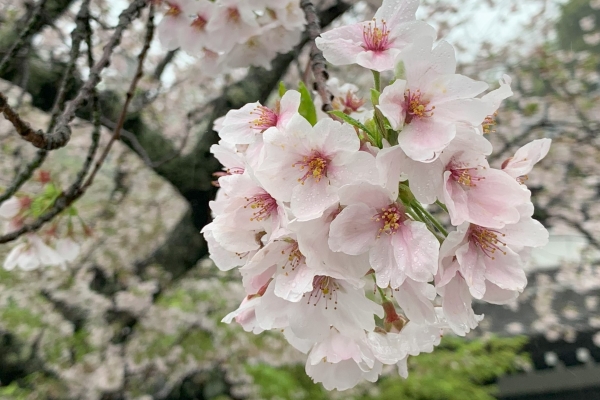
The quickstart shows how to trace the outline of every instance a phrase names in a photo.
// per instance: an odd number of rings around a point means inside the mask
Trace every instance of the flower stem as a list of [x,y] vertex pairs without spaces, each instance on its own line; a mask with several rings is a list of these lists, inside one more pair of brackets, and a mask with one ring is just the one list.
[[381,85],[380,72],[378,71],[372,70],[372,73],[374,78],[374,82],[375,90],[378,90],[376,91],[381,92]]
[[436,200],[435,204],[436,204],[441,208],[447,213],[448,213],[448,210],[445,204],[442,203],[438,200]]
[[419,202],[415,201],[412,205],[416,211],[417,209],[438,229],[445,237],[448,236],[448,232],[446,230],[437,219],[424,208]]

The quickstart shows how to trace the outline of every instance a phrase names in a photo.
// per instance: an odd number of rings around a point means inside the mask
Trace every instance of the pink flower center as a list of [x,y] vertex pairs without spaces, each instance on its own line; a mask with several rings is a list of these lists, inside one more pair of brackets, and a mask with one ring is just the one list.
[[485,134],[489,134],[497,132],[492,128],[496,125],[495,117],[499,114],[497,112],[492,115],[490,115],[486,116],[483,123],[482,122],[483,133]]
[[293,167],[299,166],[301,171],[306,170],[305,174],[297,180],[304,184],[308,178],[313,178],[317,183],[321,180],[323,176],[327,176],[327,169],[329,160],[318,152],[316,151],[308,157],[303,157],[303,160],[292,164],[292,168]]
[[494,254],[498,251],[506,256],[506,251],[501,249],[507,245],[498,238],[506,235],[495,230],[475,225],[470,225],[470,241],[476,245],[484,254],[493,260],[495,259]]
[[262,193],[251,197],[246,197],[247,204],[244,208],[250,207],[254,211],[250,220],[253,221],[261,221],[267,219],[271,214],[277,210],[277,202],[272,196],[267,193]]
[[179,5],[170,2],[166,2],[166,3],[169,8],[167,11],[165,15],[167,16],[176,17],[180,15],[182,11]]
[[285,254],[286,250],[289,251],[287,259],[281,267],[285,271],[286,277],[288,274],[286,268],[290,267],[291,271],[294,271],[301,264],[305,263],[305,257],[300,251],[298,247],[298,243],[294,241],[292,245],[287,249],[282,251],[282,254]]
[[377,222],[380,222],[380,226],[377,238],[381,237],[383,233],[390,235],[396,233],[399,228],[401,224],[406,218],[401,208],[397,203],[393,203],[386,207],[382,207],[380,212],[374,215],[371,219]]
[[373,21],[368,22],[366,26],[363,27],[363,39],[364,43],[362,47],[366,50],[378,52],[384,51],[389,48],[389,31],[385,20],[381,20],[381,24],[379,27],[376,19],[371,20]]
[[451,178],[460,184],[465,187],[476,187],[478,182],[486,178],[477,175],[477,168],[451,168],[450,170],[451,174]]
[[227,10],[227,19],[232,22],[237,23],[239,22],[241,17],[239,11],[236,7],[229,7]]
[[334,310],[337,309],[337,290],[341,289],[333,277],[316,275],[313,280],[313,289],[309,297],[307,304],[310,304],[314,297],[314,306],[318,306],[317,305],[322,298],[325,302],[325,309],[327,309],[330,301],[334,301]]
[[267,107],[261,105],[252,110],[251,113],[253,115],[257,115],[258,117],[250,122],[251,127],[258,130],[262,131],[277,125],[278,117],[276,113],[272,110]]
[[192,22],[191,25],[195,30],[200,31],[204,31],[205,27],[207,23],[207,20],[203,17],[201,15],[197,15]]
[[332,104],[333,107],[338,110],[342,110],[346,114],[350,114],[354,112],[357,112],[359,108],[363,106],[366,101],[360,98],[350,91],[348,91],[345,97],[340,96],[333,99]]
[[406,123],[410,123],[413,118],[424,118],[433,116],[433,112],[435,108],[435,106],[428,108],[429,101],[426,101],[421,98],[422,95],[419,89],[412,93],[411,93],[410,89],[405,91],[405,106],[407,115],[406,116]]

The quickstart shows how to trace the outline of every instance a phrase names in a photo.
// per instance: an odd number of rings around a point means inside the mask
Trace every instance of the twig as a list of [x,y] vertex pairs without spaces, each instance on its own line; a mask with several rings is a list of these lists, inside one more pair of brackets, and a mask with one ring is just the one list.
[[[47,130],[51,130],[55,123],[61,108],[64,104],[65,98],[66,87],[72,76],[79,55],[83,32],[85,32],[88,24],[90,0],[84,0],[76,17],[76,28],[71,32],[72,40],[72,45],[70,53],[70,58],[57,94],[52,111],[49,124]],[[15,194],[31,176],[37,168],[41,166],[45,160],[47,155],[47,150],[40,150],[32,161],[19,173],[10,186],[0,197],[0,205]],[[26,122],[20,120],[18,114],[13,111],[12,118],[17,121],[17,125],[13,124],[19,133],[17,126],[33,131]],[[10,116],[11,110],[2,109],[5,117],[7,110]],[[0,101],[5,100],[0,92]]]
[[310,59],[311,67],[315,81],[314,86],[322,101],[322,111],[326,113],[334,109],[331,104],[331,94],[327,88],[326,83],[329,78],[326,65],[326,61],[322,53],[317,47],[314,40],[320,35],[321,29],[318,16],[314,6],[310,0],[301,0],[300,4],[305,14],[307,21],[307,26],[306,31],[311,42]]
[[117,125],[109,142],[102,153],[90,175],[80,190],[84,191],[92,184],[95,176],[105,160],[113,145],[120,138],[121,128],[122,130],[126,118],[129,105],[134,96],[137,85],[143,74],[143,63],[152,40],[154,32],[154,9],[152,4],[151,4],[148,18],[147,29],[144,46],[138,57],[138,64],[136,73],[130,85]]
[[[147,26],[147,32],[143,48],[138,57],[138,68],[129,88],[117,127],[112,136],[104,151],[96,163],[93,170],[83,184],[81,184],[91,164],[99,136],[100,128],[100,114],[98,110],[94,110],[94,125],[93,142],[83,167],[78,174],[76,180],[67,190],[62,192],[50,209],[33,222],[23,226],[19,229],[8,234],[0,236],[0,244],[9,242],[16,239],[26,233],[36,231],[63,211],[84,194],[86,190],[93,182],[95,176],[102,165],[114,143],[120,136],[120,131],[125,121],[128,107],[132,99],[139,81],[143,74],[143,63],[151,42],[154,31],[153,13],[154,9],[152,4],[150,8]],[[91,42],[89,34],[87,38],[88,48],[88,58],[90,61],[92,56],[90,42]],[[98,103],[94,87],[91,91],[93,102]]]
[[56,125],[52,131],[47,133],[40,131],[36,132],[37,137],[29,136],[23,138],[29,141],[36,147],[48,150],[53,150],[65,146],[70,139],[71,131],[69,124],[74,118],[78,109],[88,100],[93,90],[101,80],[101,72],[109,65],[114,50],[120,43],[123,32],[128,28],[131,23],[139,14],[142,9],[148,4],[146,0],[135,0],[119,15],[119,22],[113,34],[104,48],[103,54],[100,60],[91,68],[88,80],[85,83],[80,89],[75,99],[69,102],[66,108],[58,119]]
[[22,47],[22,46],[30,44],[30,37],[36,33],[36,27],[40,18],[47,0],[40,0],[40,1],[33,11],[25,28],[21,33],[10,49],[5,55],[0,62],[0,76],[4,73],[9,61],[13,59]]

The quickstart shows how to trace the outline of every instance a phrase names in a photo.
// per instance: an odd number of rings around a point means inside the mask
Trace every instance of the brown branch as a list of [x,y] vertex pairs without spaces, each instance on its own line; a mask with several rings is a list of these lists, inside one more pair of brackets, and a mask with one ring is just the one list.
[[30,40],[35,33],[45,6],[46,0],[40,0],[29,17],[26,26],[21,33],[8,52],[4,56],[0,62],[0,74],[3,73],[5,68],[9,65],[9,61],[13,59],[21,49],[24,46],[30,46]]
[[[83,167],[73,184],[69,187],[67,191],[63,191],[50,209],[33,222],[23,226],[19,229],[8,234],[0,236],[0,244],[10,242],[27,233],[36,231],[63,211],[72,204],[85,193],[86,189],[92,184],[95,176],[105,160],[115,141],[119,139],[121,130],[127,114],[127,110],[135,92],[138,83],[143,74],[143,63],[150,45],[154,31],[153,13],[154,9],[151,4],[148,18],[147,29],[144,45],[138,57],[138,65],[136,73],[130,85],[121,113],[118,124],[110,140],[86,181],[81,185],[82,182],[92,161],[96,149],[99,136],[100,118],[100,114],[97,108],[94,112],[94,125],[93,142]],[[97,102],[97,97],[95,93],[95,88],[91,89],[92,101],[96,106]],[[88,47],[88,56],[91,60],[91,53]]]
[[[76,17],[76,26],[71,34],[72,40],[72,44],[69,61],[61,82],[53,107],[49,124],[47,129],[51,130],[54,125],[62,107],[64,105],[67,85],[71,79],[80,51],[80,45],[82,41],[83,35],[89,25],[89,6],[90,0],[84,0]],[[47,154],[47,150],[40,150],[35,157],[14,179],[9,187],[0,197],[0,204],[13,196],[32,175],[36,169],[40,167],[45,161]],[[19,134],[27,127],[28,135],[34,134],[37,138],[41,137],[24,121],[20,120],[19,115],[11,109],[5,108],[2,110],[5,116],[9,113],[11,122]],[[0,92],[0,102],[7,102]],[[18,126],[22,128],[20,132]],[[11,118],[16,122],[12,122]],[[91,34],[91,32],[86,33]]]
[[326,61],[322,53],[316,46],[315,40],[321,33],[320,21],[314,6],[310,0],[301,0],[300,4],[305,14],[307,22],[306,32],[311,43],[310,56],[310,63],[315,81],[314,86],[322,101],[322,111],[326,113],[333,110],[331,103],[331,94],[327,87],[326,83],[329,78],[327,70]]
[[119,22],[113,34],[104,48],[103,54],[100,60],[91,68],[88,80],[85,83],[80,89],[76,97],[68,104],[66,108],[57,120],[57,124],[51,132],[45,133],[42,131],[30,132],[26,135],[21,135],[22,138],[30,142],[36,147],[48,150],[53,150],[65,146],[70,139],[71,131],[69,124],[74,118],[78,109],[90,98],[93,90],[101,80],[101,72],[109,65],[114,50],[120,43],[123,33],[144,7],[148,4],[147,0],[135,0],[119,15]]
[[43,138],[44,132],[41,130],[34,130],[27,121],[22,120],[18,113],[8,104],[8,99],[0,91],[0,110],[3,114],[6,120],[8,120],[13,126],[18,134],[25,140],[30,142],[39,148],[43,148]]

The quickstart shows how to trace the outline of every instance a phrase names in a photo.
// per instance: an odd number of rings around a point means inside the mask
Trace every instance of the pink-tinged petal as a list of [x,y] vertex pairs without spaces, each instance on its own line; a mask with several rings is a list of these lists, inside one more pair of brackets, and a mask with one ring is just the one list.
[[381,72],[391,70],[393,70],[395,66],[395,61],[401,50],[395,48],[391,48],[383,51],[373,51],[369,50],[359,53],[356,57],[356,62],[357,64],[369,69]]
[[38,258],[43,265],[59,265],[65,262],[63,257],[52,248],[47,245],[39,236],[35,235],[30,235],[28,238],[31,244],[32,248],[31,248],[35,253]]
[[[487,165],[483,156],[491,154],[493,149],[491,143],[472,126],[464,123],[460,123],[456,124],[457,131],[456,136],[452,141],[447,148],[447,150],[450,154],[460,152],[471,154],[477,159],[475,164]],[[445,158],[442,155],[441,158]]]
[[407,156],[416,161],[427,162],[434,161],[442,150],[447,147],[456,134],[456,126],[452,123],[445,122],[432,117],[428,118],[420,118],[415,119],[402,130],[398,137],[398,144],[403,149]]
[[379,100],[379,104],[377,107],[388,120],[393,130],[398,130],[403,127],[406,115],[405,106],[405,99],[406,81],[399,79],[392,84],[385,87],[380,96]]
[[551,139],[544,138],[532,141],[517,150],[514,156],[505,162],[505,165],[502,166],[502,170],[514,178],[527,175],[532,170],[534,165],[545,157],[550,149]]
[[18,267],[24,271],[31,271],[40,267],[42,264],[37,253],[32,247],[21,252],[19,256],[17,261]]
[[453,47],[443,40],[433,49],[432,48],[434,37],[423,35],[415,40],[413,44],[409,46],[403,51],[399,57],[399,61],[404,63],[406,81],[410,82],[411,87],[421,87],[440,75],[450,74],[454,74],[456,66],[454,51]]
[[277,124],[278,129],[285,129],[292,116],[298,113],[298,109],[300,104],[301,98],[300,93],[295,90],[288,90],[281,99],[280,104],[279,114]]
[[394,297],[410,321],[419,324],[432,324],[436,322],[437,318],[432,302],[431,294],[436,295],[434,287],[426,283],[415,282],[407,278],[398,291],[394,292]]
[[347,254],[356,255],[366,252],[372,245],[376,238],[378,230],[378,224],[370,218],[377,212],[372,208],[362,203],[358,203],[349,206],[342,210],[332,222],[330,228],[329,246],[334,251],[341,251]]
[[12,197],[0,205],[0,218],[4,219],[9,220],[13,218],[18,214],[21,209],[21,201],[16,197]]
[[27,250],[27,243],[21,243],[11,249],[4,262],[3,267],[4,269],[9,271],[14,269],[19,263],[20,259]]
[[424,223],[420,222],[407,220],[393,236],[392,241],[396,261],[399,266],[404,266],[403,272],[411,279],[418,282],[427,282],[433,280],[433,275],[437,272],[439,252],[439,243],[433,234],[429,231]]
[[468,210],[467,203],[468,199],[467,194],[460,184],[455,181],[450,177],[451,173],[450,171],[445,171],[443,177],[444,177],[443,194],[443,201],[448,209],[452,225],[457,226],[466,221],[466,216],[468,216]]
[[464,218],[477,225],[493,228],[502,228],[505,224],[509,224],[518,222],[520,218],[520,214],[517,208],[519,205],[529,201],[530,193],[523,190],[517,182],[509,176],[501,171],[490,168],[483,170],[481,174],[484,178],[476,183],[476,187],[472,187],[466,193],[468,200],[467,199],[468,215]]
[[519,291],[515,290],[507,290],[503,289],[496,285],[486,280],[486,290],[485,294],[482,299],[484,301],[492,304],[496,304],[501,305],[509,303],[515,300],[519,296]]
[[275,295],[291,302],[297,302],[301,300],[304,294],[313,290],[313,279],[316,274],[315,271],[310,270],[304,263],[288,273],[282,274],[278,274],[276,280],[274,291]]
[[444,287],[444,294],[442,304],[443,313],[451,329],[458,335],[463,336],[471,330],[477,327],[478,321],[473,311],[471,297],[468,286],[464,280],[459,276],[457,276]]
[[373,214],[368,216],[370,218],[377,213],[380,208],[385,207],[395,201],[395,198],[391,196],[389,191],[382,187],[365,182],[360,182],[350,185],[346,185],[341,187],[338,192],[340,200],[340,204],[345,205],[349,205],[361,203],[365,204],[372,209]]
[[485,294],[485,283],[486,265],[484,259],[488,257],[482,254],[481,254],[476,245],[470,242],[468,242],[457,249],[456,254],[457,260],[460,265],[459,270],[469,288],[472,295],[479,300]]
[[377,19],[384,19],[391,25],[397,25],[406,22],[415,20],[415,15],[420,3],[420,0],[384,0],[374,16]]
[[227,251],[217,243],[212,234],[212,230],[203,231],[203,233],[209,249],[210,257],[218,268],[223,271],[227,271],[242,265],[246,262],[246,258],[234,252]]
[[56,244],[56,250],[60,255],[63,258],[67,261],[71,262],[76,259],[80,252],[80,245],[78,244],[70,238],[64,238],[58,240]]
[[227,251],[238,253],[244,253],[250,251],[256,250],[261,246],[257,239],[255,231],[241,230],[234,226],[229,225],[227,215],[219,216],[212,222],[212,234],[216,242]]
[[378,176],[378,172],[376,166],[375,157],[368,153],[363,151],[359,151],[345,158],[343,165],[338,165],[338,157],[335,157],[328,168],[328,172],[327,174],[330,180],[330,184],[336,187],[339,187],[361,181],[367,182],[376,180]]
[[522,291],[525,287],[527,283],[526,275],[523,269],[522,261],[519,255],[515,253],[509,248],[505,246],[504,250],[506,254],[503,254],[498,251],[494,253],[494,257],[484,257],[485,267],[485,278],[502,289],[509,290],[515,290]]
[[322,148],[329,152],[354,154],[360,147],[360,141],[353,127],[348,124],[343,124],[330,118],[326,118],[319,121],[314,127],[314,132],[325,139],[322,144]]
[[488,114],[492,114],[499,108],[502,101],[507,98],[513,95],[510,85],[512,80],[508,75],[504,74],[499,82],[500,83],[500,87],[484,95],[481,99],[489,104],[489,110]]
[[423,163],[412,160],[406,156],[406,160],[404,169],[407,173],[410,184],[410,188],[416,199],[423,204],[433,204],[438,198],[442,198],[441,192],[443,187],[444,167],[442,163],[438,160],[428,163]]
[[458,99],[435,104],[434,116],[438,119],[450,122],[465,122],[474,125],[480,125],[489,114],[490,116],[488,105],[480,99],[474,98],[469,99]]
[[[441,103],[459,99],[473,98],[488,88],[488,84],[481,81],[476,81],[463,75],[457,74],[453,74],[451,75],[442,75],[428,83],[427,88],[421,88],[423,92],[428,94],[432,100],[432,104],[436,106]],[[412,83],[409,82],[412,88]]]
[[404,181],[408,178],[407,174],[408,172],[407,163],[411,160],[407,157],[399,146],[395,146],[382,149],[377,153],[376,160],[376,166],[379,173],[380,182],[384,188],[390,192],[390,199],[396,199],[398,195],[398,188],[399,182]]
[[549,234],[545,227],[539,222],[530,217],[523,217],[515,224],[508,224],[500,230],[503,235],[501,240],[508,245],[532,247],[540,247],[546,245],[549,239]]
[[292,212],[300,221],[304,221],[320,217],[326,209],[337,203],[339,199],[335,189],[329,183],[328,179],[324,178],[319,181],[312,179],[308,179],[302,184],[296,185],[292,191],[290,206]]
[[365,50],[362,46],[363,25],[359,23],[341,27],[322,33],[320,37],[316,38],[315,42],[318,48],[322,51],[325,58],[328,62],[334,65],[346,65],[356,63],[356,59],[359,54]]
[[375,273],[376,283],[379,287],[386,288],[390,286],[393,288],[398,288],[404,283],[406,276],[404,265],[404,259],[398,259],[390,236],[384,233],[376,239],[369,253],[369,261]]
[[184,15],[180,14],[179,16],[164,16],[163,18],[157,27],[157,33],[162,46],[167,50],[173,50],[180,46],[180,36],[182,31],[188,26],[191,21]]

